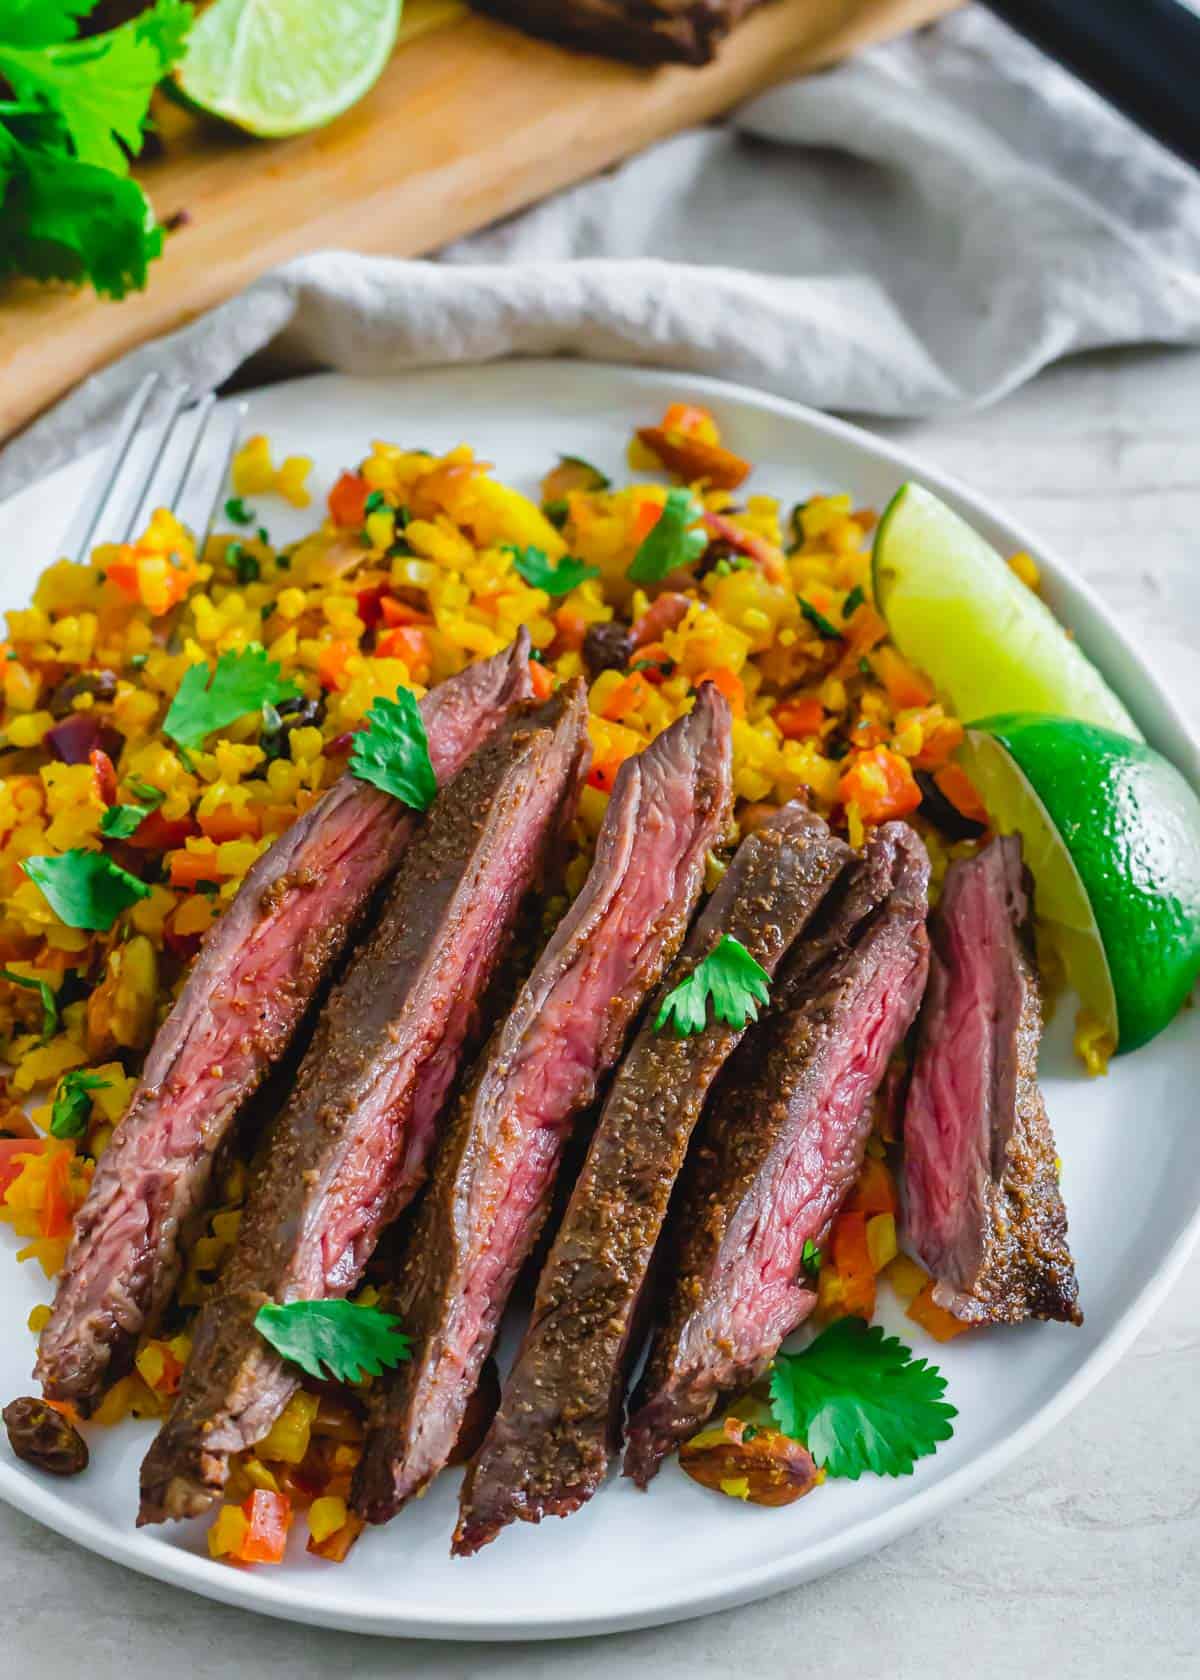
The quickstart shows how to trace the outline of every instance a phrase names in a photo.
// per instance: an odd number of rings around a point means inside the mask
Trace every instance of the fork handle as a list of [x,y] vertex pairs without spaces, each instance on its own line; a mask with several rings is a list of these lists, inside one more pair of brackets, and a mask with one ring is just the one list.
[[1105,97],[1115,107],[1194,168],[1200,168],[1200,18],[1184,0],[984,0],[992,11]]

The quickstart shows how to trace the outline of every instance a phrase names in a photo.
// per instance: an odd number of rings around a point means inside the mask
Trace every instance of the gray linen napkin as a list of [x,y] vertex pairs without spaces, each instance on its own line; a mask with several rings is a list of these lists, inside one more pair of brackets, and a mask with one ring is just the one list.
[[300,364],[369,373],[525,354],[569,353],[714,373],[823,407],[883,415],[929,415],[995,399],[1060,355],[1111,344],[1200,342],[1200,180],[989,16],[973,9],[826,73],[781,86],[747,105],[728,124],[682,134],[617,169],[419,263],[324,252],[292,261],[204,317],[96,375],[0,453],[0,497],[100,439],[134,385],[153,366],[201,391],[220,384],[264,346]]

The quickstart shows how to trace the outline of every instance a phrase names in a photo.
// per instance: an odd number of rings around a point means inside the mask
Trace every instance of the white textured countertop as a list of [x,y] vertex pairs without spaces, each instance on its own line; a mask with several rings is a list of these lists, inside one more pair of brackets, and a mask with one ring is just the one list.
[[[287,1673],[296,1677],[418,1675],[434,1680],[532,1680],[568,1672],[574,1680],[615,1680],[632,1672],[666,1680],[737,1674],[938,1680],[1005,1674],[1015,1680],[1197,1680],[1200,1660],[1200,1290],[1195,1263],[1126,1357],[1072,1417],[1023,1460],[937,1523],[839,1575],[739,1611],[655,1631],[547,1645],[495,1646],[387,1642],[278,1623],[213,1604],[123,1571],[0,1506],[0,1577],[8,1671],[42,1680],[161,1680],[162,1675]],[[1200,726],[1200,353],[1134,352],[1086,359],[1056,370],[995,409],[961,422],[881,427],[989,496],[1080,568],[1162,659],[1175,691]]]

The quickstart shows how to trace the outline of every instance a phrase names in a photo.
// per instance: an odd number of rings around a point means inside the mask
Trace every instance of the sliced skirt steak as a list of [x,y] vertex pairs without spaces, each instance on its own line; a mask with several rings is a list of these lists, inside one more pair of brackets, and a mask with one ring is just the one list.
[[[207,1194],[214,1158],[246,1102],[283,1055],[382,884],[395,870],[415,828],[414,813],[387,794],[346,774],[288,829],[251,868],[232,903],[215,925],[147,1057],[139,1087],[99,1162],[88,1198],[79,1213],[50,1319],[41,1336],[36,1372],[48,1397],[72,1401],[85,1416],[97,1404],[105,1387],[129,1368],[138,1335],[154,1328],[179,1275],[179,1231]],[[420,704],[438,780],[449,780],[498,725],[510,704],[529,695],[528,639],[524,630],[509,649],[436,687]]]
[[781,978],[778,1004],[763,1029],[746,1040],[717,1091],[673,1216],[679,1267],[633,1403],[624,1471],[644,1487],[666,1455],[704,1423],[724,1395],[755,1381],[816,1301],[803,1277],[804,1243],[825,1244],[836,1214],[859,1173],[872,1120],[872,1100],[893,1052],[916,1016],[928,970],[927,897],[929,866],[923,845],[911,827],[893,822],[876,831],[840,899],[830,898],[810,936],[800,941]]
[[438,797],[403,859],[377,923],[320,1015],[290,1098],[271,1130],[264,1161],[251,1189],[231,1261],[197,1323],[192,1354],[174,1408],[143,1465],[141,1522],[193,1515],[206,1508],[225,1485],[229,1455],[262,1439],[294,1390],[299,1373],[280,1359],[253,1326],[263,1303],[342,1297],[356,1285],[384,1226],[405,1206],[423,1181],[439,1114],[474,1026],[477,1007],[577,789],[586,761],[586,693],[581,680],[540,706],[517,708]]
[[540,1278],[530,1327],[502,1394],[501,1407],[467,1474],[454,1550],[461,1555],[475,1552],[513,1518],[537,1522],[546,1514],[566,1515],[584,1503],[602,1483],[618,1440],[621,1406],[647,1277],[678,1172],[711,1085],[744,1031],[713,1016],[702,1032],[679,1038],[669,1022],[655,1030],[659,1005],[727,935],[738,939],[771,975],[852,855],[820,819],[791,804],[743,842],[653,1002],[605,1103],[578,1181]]
[[543,35],[569,46],[647,65],[673,61],[699,65],[710,62],[722,40],[761,0],[472,0],[478,9],[491,13],[534,34]]
[[966,1323],[1017,1322],[1030,1316],[1081,1323],[1052,1132],[1036,1076],[1042,1018],[1031,931],[1031,882],[1022,865],[1020,837],[995,838],[978,856],[951,863],[931,926],[933,954],[904,1122],[907,1230],[915,1252],[935,1277],[934,1300]]
[[413,1341],[413,1356],[374,1388],[369,1435],[352,1494],[356,1510],[374,1522],[385,1521],[447,1463],[483,1362],[491,1348],[514,1281],[541,1229],[573,1121],[593,1103],[599,1081],[617,1058],[640,1006],[678,949],[702,886],[706,853],[720,840],[730,806],[730,720],[726,704],[713,685],[704,685],[693,709],[618,772],[587,882],[559,926],[481,1061],[439,1151],[430,1188],[410,1233],[392,1303]]

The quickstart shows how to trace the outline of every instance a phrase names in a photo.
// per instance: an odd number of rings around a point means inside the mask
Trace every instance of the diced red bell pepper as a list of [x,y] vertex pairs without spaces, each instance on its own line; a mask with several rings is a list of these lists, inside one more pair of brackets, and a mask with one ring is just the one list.
[[850,767],[842,776],[838,785],[838,798],[844,805],[854,801],[865,822],[876,824],[907,815],[919,806],[922,796],[911,767],[905,758],[886,747],[876,746],[867,751],[856,752]]
[[398,626],[386,631],[377,638],[375,650],[376,657],[402,659],[411,671],[429,666],[430,657],[428,643],[422,630],[415,626]]
[[389,584],[382,582],[360,590],[356,594],[356,614],[367,628],[371,628],[380,622],[384,615],[383,602],[389,591]]
[[131,838],[131,844],[140,849],[165,852],[184,847],[186,840],[199,834],[199,826],[192,817],[186,816],[176,819],[169,819],[163,816],[161,809],[155,808],[143,819]]
[[292,1517],[291,1502],[283,1495],[263,1489],[256,1489],[241,1506],[248,1526],[237,1554],[240,1560],[249,1563],[279,1563],[283,1558]]
[[430,614],[386,593],[380,603],[384,623],[389,627],[408,625],[430,625],[433,621]]
[[52,1156],[45,1183],[45,1198],[41,1212],[40,1235],[50,1238],[65,1236],[70,1230],[72,1214],[69,1192],[70,1161],[73,1153],[70,1149],[58,1149]]
[[541,661],[529,660],[529,672],[534,698],[540,701],[548,698],[554,689],[554,675]]
[[115,769],[109,754],[97,746],[89,754],[89,761],[92,767],[99,796],[105,805],[112,806],[119,801],[119,791]]
[[797,697],[781,702],[775,709],[772,716],[784,739],[799,740],[810,738],[818,734],[824,720],[824,708],[819,698],[812,697]]

